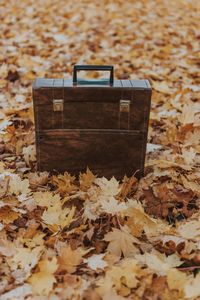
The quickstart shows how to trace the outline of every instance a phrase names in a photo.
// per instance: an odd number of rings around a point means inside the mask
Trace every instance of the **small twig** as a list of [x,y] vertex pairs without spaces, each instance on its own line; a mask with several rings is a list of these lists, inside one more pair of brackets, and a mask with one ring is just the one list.
[[118,224],[120,228],[121,230],[122,228],[122,224],[121,226],[117,213],[116,215],[116,219]]
[[194,266],[188,267],[178,268],[178,270],[182,271],[186,271],[189,270],[187,271],[198,269],[200,269],[200,265],[198,266]]

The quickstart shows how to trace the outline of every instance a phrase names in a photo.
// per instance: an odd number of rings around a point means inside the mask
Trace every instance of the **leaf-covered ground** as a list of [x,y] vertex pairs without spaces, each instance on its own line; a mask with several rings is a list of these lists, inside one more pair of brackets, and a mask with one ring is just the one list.
[[[91,300],[132,299],[160,299],[164,300],[183,299],[199,299],[200,295],[200,167],[200,4],[199,0],[111,1],[23,0],[19,1],[3,0],[1,4],[0,27],[0,195],[0,299],[52,299],[87,299]],[[97,64],[113,64],[115,68],[115,78],[124,79],[147,78],[151,83],[153,90],[145,176],[139,181],[133,176],[118,182],[114,177],[110,180],[94,176],[90,170],[76,178],[68,173],[53,175],[46,172],[38,173],[36,167],[34,144],[34,123],[31,88],[34,77],[71,78],[74,63]]]

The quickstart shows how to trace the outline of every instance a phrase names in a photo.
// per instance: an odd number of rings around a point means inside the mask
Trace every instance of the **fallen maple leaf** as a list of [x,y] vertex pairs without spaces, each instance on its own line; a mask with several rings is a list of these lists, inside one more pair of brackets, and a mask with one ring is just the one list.
[[132,178],[129,178],[129,179],[125,177],[124,180],[123,185],[122,183],[120,195],[121,201],[125,200],[128,194],[132,193],[136,191],[138,187],[138,181],[136,177],[134,176],[130,177]]
[[60,248],[60,254],[58,257],[58,259],[59,267],[57,272],[66,271],[70,273],[72,273],[76,271],[76,267],[81,263],[83,259],[82,256],[83,255],[82,251],[78,248],[76,250],[72,250],[70,246],[63,246],[61,247]]
[[106,234],[104,238],[105,241],[109,241],[110,242],[107,249],[110,253],[117,256],[121,256],[122,252],[124,256],[124,257],[128,257],[139,252],[138,248],[136,248],[133,244],[133,243],[140,244],[140,241],[134,237],[129,233],[129,231],[128,227],[122,227],[121,230],[114,228],[113,227],[113,231]]
[[32,189],[38,188],[36,187],[44,185],[47,183],[48,179],[48,177],[49,173],[47,172],[41,172],[40,174],[34,173],[29,173],[28,177],[30,186]]
[[127,207],[125,203],[123,202],[119,203],[113,196],[108,197],[110,198],[104,199],[104,197],[103,197],[99,199],[101,207],[100,210],[101,212],[105,212],[112,215],[118,214],[122,213],[123,215],[123,211],[127,210]]
[[136,288],[139,282],[139,278],[144,275],[146,274],[146,270],[142,269],[141,267],[137,265],[138,261],[134,259],[126,259],[121,266],[114,266],[109,270],[107,271],[106,276],[112,278],[114,285],[115,286],[117,291],[120,292],[121,295],[126,296],[129,294],[132,288]]
[[92,270],[103,269],[107,266],[108,266],[107,262],[103,260],[103,259],[105,255],[105,254],[95,254],[93,255],[87,259],[84,259],[84,263],[87,263],[88,265]]
[[170,88],[169,87],[167,83],[168,82],[163,81],[159,82],[157,81],[152,81],[153,87],[153,88],[159,92],[166,94],[172,94],[173,92],[174,91]]
[[3,198],[6,194],[8,190],[9,178],[10,180],[9,176],[5,176],[4,178],[0,178],[0,198]]
[[183,293],[186,283],[187,283],[189,278],[188,277],[186,274],[174,268],[171,269],[170,268],[167,274],[167,282],[170,289],[175,289],[179,291],[180,292],[179,296],[181,297],[184,297],[184,291]]
[[190,220],[186,222],[179,223],[177,227],[177,231],[180,235],[182,237],[188,239],[199,239],[200,235],[200,221],[198,220]]
[[53,183],[57,185],[57,190],[55,191],[61,194],[61,196],[69,195],[67,194],[72,194],[77,191],[78,187],[72,183],[75,181],[75,176],[71,176],[68,172],[65,172],[64,175],[59,174],[56,178],[56,176],[53,176]]
[[1,232],[0,230],[0,253],[4,255],[5,256],[13,256],[16,252],[16,248],[12,242],[7,239],[6,233],[3,229]]
[[13,211],[12,207],[11,207],[7,205],[0,208],[0,221],[1,221],[5,224],[9,224],[11,223],[19,217],[21,215],[17,212]]
[[55,194],[55,196],[53,193],[49,192],[36,192],[33,194],[34,198],[34,199],[38,206],[41,206],[50,207],[56,204],[57,203],[61,203],[60,196],[59,194]]
[[119,182],[115,179],[117,178],[113,177],[109,180],[104,177],[100,178],[96,178],[94,181],[94,183],[98,185],[101,189],[105,197],[108,196],[115,196],[120,192],[121,188],[119,185]]
[[87,167],[86,173],[80,173],[79,175],[80,189],[84,191],[88,191],[87,190],[91,185],[97,176],[98,175],[95,175],[91,172],[89,168]]
[[70,223],[75,220],[73,218],[75,211],[76,208],[73,206],[71,210],[68,208],[66,208],[62,209],[62,205],[61,202],[57,202],[52,206],[48,207],[48,209],[43,212],[42,219],[43,220],[45,224],[52,225],[52,226],[48,227],[56,231],[57,230],[58,230],[60,226],[62,229],[70,224]]
[[[186,281],[188,282],[184,285],[185,298],[190,298],[194,299],[195,296],[195,298],[199,296],[200,296],[200,283],[199,285],[200,279],[200,274],[198,273],[194,279],[194,277],[192,278],[188,278],[190,279]],[[184,282],[185,284],[185,281]]]
[[14,194],[17,195],[22,194],[26,194],[30,192],[29,185],[29,180],[27,179],[21,180],[20,176],[16,174],[12,174],[11,176],[10,174],[9,187],[9,192]]
[[23,269],[26,271],[28,271],[34,267],[35,267],[42,253],[43,247],[39,246],[33,249],[27,248],[17,248],[17,253],[11,258],[12,264],[18,265]]
[[55,276],[53,275],[57,269],[58,268],[57,261],[56,257],[52,257],[54,258],[50,261],[47,259],[40,261],[38,264],[40,271],[32,275],[28,280],[29,283],[31,284],[33,289],[36,294],[42,295],[46,295],[46,296],[50,293],[53,288],[53,285],[56,281]]
[[164,253],[162,254],[154,249],[150,252],[152,253],[136,254],[135,258],[147,265],[150,269],[156,272],[161,275],[166,275],[169,269],[175,267],[179,266],[183,263],[182,262],[178,256],[176,255],[178,254],[174,254],[167,256]]
[[155,235],[157,230],[158,230],[158,225],[155,219],[151,218],[149,215],[144,212],[144,208],[142,207],[141,203],[134,200],[129,200],[129,207],[127,211],[127,215],[131,218],[129,218],[127,224],[130,228],[133,235],[134,235],[135,232],[138,236],[141,236],[143,229],[148,237],[151,236]]
[[30,161],[35,161],[36,159],[36,152],[35,145],[31,145],[27,147],[24,147],[23,149],[23,153],[25,161],[28,166],[30,166]]

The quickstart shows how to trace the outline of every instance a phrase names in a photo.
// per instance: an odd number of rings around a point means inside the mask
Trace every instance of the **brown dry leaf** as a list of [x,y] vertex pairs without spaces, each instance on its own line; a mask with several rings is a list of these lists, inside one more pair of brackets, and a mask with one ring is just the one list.
[[6,233],[3,229],[1,232],[0,230],[0,253],[5,256],[13,256],[16,252],[16,248],[12,242],[7,239]]
[[86,173],[80,173],[79,175],[80,189],[84,191],[88,191],[87,190],[91,185],[97,176],[98,175],[95,175],[91,172],[89,168],[87,167]]
[[142,224],[136,223],[135,222],[134,218],[129,218],[125,224],[129,227],[132,235],[138,238],[142,236],[142,233],[144,228]]
[[132,176],[132,177],[128,179],[129,178],[124,178],[124,181],[122,185],[120,194],[121,198],[121,201],[125,200],[128,194],[129,194],[136,191],[138,187],[138,181],[136,177],[134,176]]
[[146,270],[142,269],[141,267],[137,265],[138,261],[134,259],[130,260],[126,259],[121,266],[114,266],[109,270],[107,271],[106,276],[112,278],[112,280],[116,289],[121,295],[126,296],[130,293],[132,288],[136,288],[139,282],[139,278],[145,275],[146,275]]
[[[4,173],[5,169],[5,164],[4,163],[0,161],[0,173]],[[4,145],[0,143],[0,153],[4,151]]]
[[0,178],[0,199],[2,198],[7,194],[9,181],[10,177],[9,176],[5,176],[2,180],[2,178]]
[[166,275],[169,269],[179,266],[183,263],[182,262],[178,256],[176,255],[178,254],[173,254],[166,257],[166,255],[157,251],[154,249],[150,252],[152,253],[137,254],[135,257],[141,262],[145,264],[152,270],[161,275]]
[[104,260],[107,262],[110,267],[112,266],[120,260],[120,257],[115,255],[113,255],[108,252],[107,251],[104,257]]
[[60,248],[60,254],[58,257],[58,261],[59,267],[57,272],[66,271],[70,273],[74,273],[76,270],[77,265],[78,265],[82,262],[83,258],[82,257],[83,253],[78,247],[76,250],[72,250],[70,246],[64,246]]
[[61,202],[58,202],[53,205],[54,206],[49,206],[48,209],[43,212],[42,219],[43,220],[45,224],[50,225],[49,228],[55,231],[57,231],[61,226],[62,230],[64,227],[71,225],[69,224],[74,221],[73,217],[75,212],[75,207],[72,207],[72,209],[66,208],[62,209],[62,205]]
[[113,287],[114,283],[111,277],[107,276],[102,278],[102,277],[98,280],[96,281],[96,285],[97,285],[96,289],[95,289],[99,295],[103,297],[107,295],[108,294],[112,294],[113,292]]
[[134,232],[138,237],[141,236],[143,229],[147,236],[155,235],[156,231],[158,231],[158,225],[155,219],[151,218],[149,215],[144,212],[144,209],[140,203],[136,201],[129,201],[130,204],[128,209],[127,212],[127,216],[129,216],[130,217],[127,222],[128,227],[130,228],[133,235],[134,235]]
[[34,195],[34,199],[38,206],[43,206],[50,207],[56,204],[57,203],[61,203],[60,199],[60,195],[58,194],[54,194],[50,192],[36,192],[32,195]]
[[157,91],[165,94],[172,94],[173,92],[174,91],[170,88],[169,87],[166,81],[156,82],[158,81],[152,81],[153,88]]
[[12,176],[10,176],[9,185],[9,192],[16,195],[22,194],[26,194],[30,192],[29,185],[29,180],[27,179],[21,180],[20,176],[16,174],[12,174]]
[[120,202],[120,200],[118,200],[118,195],[121,189],[118,181],[113,177],[109,180],[104,177],[100,178],[96,178],[91,186],[87,191],[87,192],[82,195],[82,199],[84,199],[85,200],[84,205],[84,215],[85,219],[89,219],[94,220],[98,218],[102,213],[107,213],[113,215],[120,214],[124,214],[127,208],[125,202]]
[[129,233],[129,231],[128,227],[122,227],[121,230],[114,228],[113,228],[112,232],[107,233],[104,238],[105,241],[109,241],[109,244],[107,249],[110,253],[119,257],[120,257],[122,253],[125,256],[123,257],[128,257],[137,253],[139,253],[139,249],[135,246],[134,247],[133,243],[140,244],[140,241],[134,237]]
[[19,265],[23,270],[28,271],[36,266],[41,255],[43,250],[43,247],[39,246],[33,249],[25,248],[17,248],[17,253],[11,258],[12,264]]
[[153,277],[151,285],[147,286],[147,288],[145,292],[144,297],[146,296],[150,299],[152,299],[152,297],[155,297],[155,299],[172,300],[183,299],[185,298],[179,298],[179,293],[173,290],[169,290],[169,288],[167,284],[166,276],[159,276],[154,278]]
[[167,282],[170,289],[172,290],[174,289],[179,291],[180,292],[179,296],[182,297],[184,297],[184,291],[183,293],[186,283],[187,283],[189,278],[188,277],[186,274],[174,268],[173,268],[169,270],[167,274]]
[[36,294],[42,295],[46,295],[46,296],[52,291],[53,287],[53,285],[56,281],[55,276],[53,275],[56,271],[58,267],[56,257],[53,257],[51,261],[50,261],[47,259],[40,261],[38,265],[40,271],[33,274],[28,280],[28,281],[32,286],[33,289]]
[[0,208],[0,222],[1,220],[4,224],[8,224],[13,223],[13,221],[17,219],[20,215],[18,212],[12,210],[12,207],[11,207],[7,205]]
[[41,172],[40,174],[34,173],[29,173],[28,177],[30,186],[30,188],[34,189],[38,187],[39,186],[45,185],[47,183],[48,179],[48,177],[49,173],[47,172]]
[[63,196],[67,195],[72,194],[78,190],[77,186],[72,183],[75,181],[75,176],[71,176],[68,172],[65,172],[64,175],[61,175],[61,174],[56,177],[57,176],[53,176],[53,182],[57,187],[56,193],[60,193],[61,196]]
[[30,162],[32,162],[36,160],[36,152],[35,145],[31,145],[27,147],[23,147],[23,151],[24,159],[27,165],[30,166]]

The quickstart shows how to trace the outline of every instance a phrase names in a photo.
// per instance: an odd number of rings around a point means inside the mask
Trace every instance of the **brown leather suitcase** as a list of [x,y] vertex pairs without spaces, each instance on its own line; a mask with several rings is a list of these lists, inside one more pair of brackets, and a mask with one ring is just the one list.
[[[67,171],[75,175],[85,171],[88,166],[93,173],[110,178],[114,176],[118,179],[122,179],[125,174],[129,177],[133,175],[136,171],[138,176],[143,175],[147,139],[151,97],[151,87],[148,80],[113,80],[113,66],[91,66],[75,65],[74,70],[73,79],[58,79],[36,78],[33,85],[33,96],[35,123],[36,143],[37,160],[38,170],[56,170],[60,172]],[[77,79],[77,70],[87,70],[110,71],[110,79],[90,80]]]

